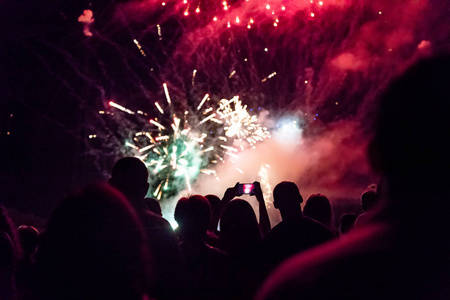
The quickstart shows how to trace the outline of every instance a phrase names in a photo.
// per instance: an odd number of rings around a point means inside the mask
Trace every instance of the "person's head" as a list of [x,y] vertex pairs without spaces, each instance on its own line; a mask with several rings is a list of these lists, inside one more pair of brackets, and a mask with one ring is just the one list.
[[148,180],[148,172],[147,168],[143,162],[139,159],[135,157],[125,157],[118,160],[113,167],[111,172],[111,176],[108,182],[120,191],[125,195],[131,200],[135,200],[137,199],[142,200],[146,195],[149,187]]
[[297,186],[295,183],[286,181],[278,183],[275,187],[273,193],[274,202],[273,200],[274,207],[278,209],[283,213],[283,211],[295,210],[297,211],[301,209],[300,204],[304,201]]
[[372,190],[367,190],[369,191],[365,191],[361,196],[361,208],[363,212],[366,212],[374,208],[376,205],[378,201],[378,197],[376,191]]
[[205,240],[208,225],[210,220],[211,212],[210,205],[206,197],[199,195],[191,195],[193,196],[180,198],[175,208],[174,217],[179,226],[179,230],[182,240],[196,242],[201,242]]
[[254,246],[261,241],[261,234],[256,216],[252,207],[247,201],[240,199],[235,199],[226,206],[223,212],[220,222],[220,240],[225,250],[231,254],[237,254],[242,251],[246,251],[250,247]]
[[340,226],[339,230],[341,234],[347,233],[348,232],[353,228],[358,215],[353,213],[345,213],[341,215],[340,220]]
[[308,198],[304,207],[303,208],[303,213],[304,215],[313,219],[319,222],[328,227],[331,225],[332,215],[333,214],[330,202],[327,197],[321,194],[311,194]]
[[103,184],[89,186],[63,200],[53,213],[49,221],[47,228],[42,235],[41,243],[36,254],[36,268],[38,281],[36,287],[38,296],[47,299],[141,299],[148,283],[148,273],[151,268],[149,262],[150,254],[146,246],[146,238],[142,230],[137,216],[124,196],[111,186]]
[[150,211],[158,215],[162,216],[162,212],[161,207],[159,201],[153,198],[145,198],[143,201],[143,205]]
[[209,202],[211,207],[211,210],[214,210],[217,205],[218,203],[219,205],[220,199],[218,196],[211,194],[209,194],[205,196]]
[[17,231],[18,239],[20,243],[24,253],[25,258],[30,258],[35,251],[38,243],[39,236],[39,232],[35,227],[27,225],[22,225],[18,227]]
[[450,131],[450,88],[448,82],[450,75],[450,56],[446,56],[423,60],[413,66],[392,82],[381,97],[380,102],[374,137],[369,148],[369,155],[373,167],[386,177],[389,193],[401,193],[406,191],[412,194],[426,194],[447,193],[448,185],[450,178],[450,143],[445,142]]

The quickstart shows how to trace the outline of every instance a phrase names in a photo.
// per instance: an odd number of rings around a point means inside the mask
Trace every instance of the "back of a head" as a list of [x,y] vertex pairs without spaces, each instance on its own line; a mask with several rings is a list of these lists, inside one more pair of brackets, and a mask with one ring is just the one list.
[[212,194],[209,194],[205,196],[208,200],[210,204],[211,208],[211,210],[214,210],[217,205],[219,204],[220,200],[221,199],[217,196]]
[[376,191],[372,190],[367,190],[369,191],[365,191],[361,196],[361,207],[364,212],[371,210],[374,206],[375,207],[378,201],[378,197]]
[[450,177],[450,143],[444,141],[450,131],[450,87],[448,83],[450,76],[450,56],[422,60],[408,70],[391,84],[381,97],[375,135],[370,147],[370,155],[374,168],[384,174],[388,180],[390,193],[405,191],[427,193],[434,193],[438,191],[446,191]]
[[351,213],[345,213],[341,215],[340,220],[340,226],[339,230],[341,234],[347,233],[348,232],[352,229],[353,229],[355,222],[358,216],[357,214]]
[[125,198],[118,191],[107,185],[94,185],[86,188],[74,195],[63,200],[54,212],[44,233],[36,257],[36,264],[38,279],[36,292],[40,298],[49,299],[139,299],[148,283],[149,259],[149,254],[146,248],[146,241],[137,217]]
[[296,208],[300,208],[300,204],[304,201],[297,186],[294,182],[283,181],[276,185],[273,191],[274,203],[275,208],[277,208],[281,210],[286,209]]
[[158,201],[159,200],[157,200],[153,198],[147,198],[143,199],[143,205],[150,211],[158,215],[162,216],[162,212],[161,207]]
[[198,195],[193,195],[187,198],[183,196],[177,203],[174,214],[174,217],[179,226],[179,229],[183,239],[187,241],[195,241],[197,242],[204,241],[211,214],[211,210],[209,202],[204,196]]
[[235,199],[228,204],[224,210],[220,222],[220,226],[221,230],[220,235],[221,242],[226,250],[232,253],[237,253],[240,251],[246,251],[244,248],[254,246],[261,241],[261,234],[255,213],[252,207],[247,201],[240,199]]
[[17,230],[18,238],[23,250],[24,254],[26,257],[30,257],[34,252],[37,246],[39,237],[39,232],[35,227],[27,225],[20,225]]
[[148,191],[148,172],[147,168],[143,162],[139,159],[135,157],[125,157],[118,160],[113,167],[111,173],[111,178],[109,179],[109,183],[130,198],[134,198],[143,199]]
[[313,219],[319,222],[328,227],[330,226],[332,218],[332,210],[330,202],[327,197],[321,194],[313,194],[309,196],[303,209],[303,213],[304,215]]

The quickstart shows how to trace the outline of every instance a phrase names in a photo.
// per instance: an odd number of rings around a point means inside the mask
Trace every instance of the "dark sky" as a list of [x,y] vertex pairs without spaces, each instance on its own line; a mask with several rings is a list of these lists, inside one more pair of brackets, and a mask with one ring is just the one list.
[[[221,1],[214,2],[208,7],[202,6],[202,17],[182,18],[173,1],[168,1],[168,9],[157,6],[158,1],[148,1],[149,7],[142,6],[143,1],[126,2],[102,0],[98,1],[19,1],[1,0],[0,7],[0,203],[39,215],[46,215],[62,196],[72,189],[93,181],[105,180],[113,162],[121,155],[120,144],[124,136],[122,122],[99,116],[98,112],[107,108],[108,101],[116,100],[135,110],[154,112],[153,99],[162,96],[161,83],[168,82],[174,97],[184,107],[191,105],[206,92],[222,97],[231,97],[238,93],[247,97],[250,108],[263,107],[276,116],[284,111],[301,109],[319,117],[305,120],[311,135],[320,134],[329,124],[346,119],[364,120],[378,92],[399,67],[417,57],[418,45],[423,41],[431,42],[433,50],[447,47],[448,40],[448,8],[444,2],[434,6],[432,1],[397,1],[393,8],[391,1],[350,1],[348,7],[332,6],[320,11],[318,7],[297,7],[282,19],[276,32],[273,28],[273,21],[266,16],[251,31],[241,27],[213,31],[208,19],[219,10]],[[76,21],[84,9],[92,9],[95,21],[91,27],[92,37],[84,36],[82,23]],[[192,69],[198,69],[196,86],[191,85]],[[265,83],[260,80],[275,71],[278,75]],[[137,49],[134,39],[138,39],[146,56]],[[88,139],[93,133],[103,137],[96,140]],[[239,12],[241,1],[229,2],[238,7],[235,11]],[[310,18],[310,11],[316,11],[315,19]],[[161,39],[156,24],[162,28]],[[230,78],[232,70],[237,70],[236,75]],[[304,81],[315,83],[309,87]]]

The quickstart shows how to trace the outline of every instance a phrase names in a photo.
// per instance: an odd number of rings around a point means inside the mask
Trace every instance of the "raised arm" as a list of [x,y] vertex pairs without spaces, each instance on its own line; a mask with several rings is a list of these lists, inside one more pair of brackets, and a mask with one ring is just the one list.
[[266,235],[268,231],[269,232],[271,228],[270,221],[266,207],[260,184],[257,180],[253,183],[254,185],[254,194],[259,204],[259,214],[260,218],[259,223],[263,235]]

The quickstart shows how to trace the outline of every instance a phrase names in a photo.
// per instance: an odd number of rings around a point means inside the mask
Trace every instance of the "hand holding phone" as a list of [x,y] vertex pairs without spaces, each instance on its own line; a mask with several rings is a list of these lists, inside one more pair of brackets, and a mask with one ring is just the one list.
[[238,194],[241,195],[246,194],[250,195],[254,195],[254,191],[255,185],[252,183],[243,183],[238,185]]

